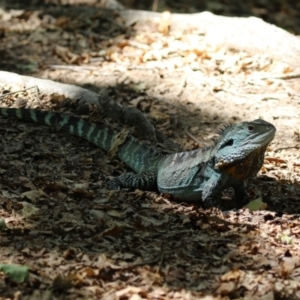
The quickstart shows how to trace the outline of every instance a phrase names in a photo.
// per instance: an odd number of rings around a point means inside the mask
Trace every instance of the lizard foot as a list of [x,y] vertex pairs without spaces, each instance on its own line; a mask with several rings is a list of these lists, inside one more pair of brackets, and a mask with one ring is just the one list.
[[113,179],[109,181],[106,184],[107,189],[110,190],[120,190],[121,188],[121,187],[117,179]]

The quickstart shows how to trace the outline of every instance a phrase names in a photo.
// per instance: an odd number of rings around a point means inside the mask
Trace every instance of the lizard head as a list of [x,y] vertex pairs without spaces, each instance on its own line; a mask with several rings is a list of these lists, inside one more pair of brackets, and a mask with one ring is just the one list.
[[230,169],[232,173],[237,173],[236,167],[239,166],[240,172],[247,172],[247,168],[253,168],[252,173],[256,174],[262,165],[265,151],[268,145],[274,138],[276,130],[275,126],[261,119],[258,119],[251,122],[243,122],[226,127],[220,135],[220,137],[215,147],[216,151],[215,153],[214,168],[223,170]]

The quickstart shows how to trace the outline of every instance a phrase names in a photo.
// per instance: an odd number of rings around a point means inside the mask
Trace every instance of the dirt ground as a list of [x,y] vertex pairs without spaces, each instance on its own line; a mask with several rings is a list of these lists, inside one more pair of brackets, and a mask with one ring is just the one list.
[[[146,28],[124,27],[122,19],[118,15],[96,10],[97,6],[79,5],[77,1],[60,1],[69,5],[62,7],[50,0],[43,6],[42,1],[3,3],[0,12],[1,19],[0,69],[12,72],[79,85],[110,96],[117,104],[139,108],[155,126],[183,149],[192,149],[209,145],[222,124],[262,118],[274,124],[277,129],[276,136],[267,151],[264,166],[257,177],[248,182],[248,192],[251,200],[259,199],[263,200],[263,210],[253,211],[245,209],[223,213],[218,208],[203,210],[201,206],[174,202],[155,193],[136,191],[109,192],[105,187],[106,180],[125,171],[126,167],[116,159],[110,161],[104,152],[87,142],[54,129],[14,120],[0,119],[1,144],[0,177],[0,217],[7,225],[0,224],[0,263],[21,265],[30,267],[28,278],[18,284],[0,272],[0,299],[296,299],[300,299],[300,205],[300,162],[299,158],[300,132],[300,77],[288,78],[290,70],[279,61],[272,60],[267,53],[254,55],[204,44],[202,35],[193,28],[186,28],[179,32],[167,34],[153,23]],[[300,6],[291,2],[246,1],[242,6],[239,1],[204,2],[188,1],[181,5],[174,1],[124,1],[124,5],[140,9],[166,8],[181,12],[194,12],[204,8],[223,15],[257,15],[296,34],[300,32]],[[36,99],[43,102],[43,108],[55,110],[55,102],[46,100],[33,89],[29,91],[21,91],[11,99],[21,103],[25,100],[27,105],[37,107]],[[223,195],[223,203],[230,197],[230,191]],[[0,84],[2,94],[8,91]],[[1,98],[6,105],[9,98]]]

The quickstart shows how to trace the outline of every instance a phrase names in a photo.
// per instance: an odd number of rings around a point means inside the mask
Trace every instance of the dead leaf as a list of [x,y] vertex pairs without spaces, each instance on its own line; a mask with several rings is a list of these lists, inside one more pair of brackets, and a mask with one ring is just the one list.
[[120,133],[115,136],[114,141],[110,149],[107,153],[108,158],[110,159],[114,157],[117,154],[119,146],[123,144],[126,140],[130,132],[129,129],[124,128]]
[[222,282],[221,284],[216,291],[216,293],[223,295],[227,295],[231,293],[235,290],[236,286],[236,283],[234,281],[231,281],[227,282]]
[[89,183],[87,182],[76,182],[73,186],[74,190],[79,189],[88,189],[89,187]]
[[4,152],[4,153],[8,153],[9,154],[21,152],[25,149],[24,142],[23,140],[20,140],[16,142],[12,142],[5,147]]
[[281,274],[284,278],[287,278],[292,271],[294,270],[296,263],[295,259],[292,257],[283,257],[281,261],[280,260]]
[[142,289],[138,287],[133,286],[129,286],[125,288],[116,292],[116,296],[117,298],[121,298],[125,296],[131,295],[132,294],[136,294],[142,291]]
[[49,96],[51,97],[51,102],[57,106],[58,106],[64,101],[67,99],[65,95],[56,93],[53,93]]
[[281,158],[271,157],[265,157],[264,159],[269,162],[278,163],[287,163],[286,160],[280,159]]
[[21,203],[23,206],[22,213],[23,217],[28,218],[32,216],[34,216],[38,214],[39,212],[39,208],[38,208],[34,205],[30,203],[26,202],[21,202]]
[[172,16],[170,12],[168,11],[166,11],[162,13],[161,16],[160,21],[159,19],[158,30],[159,32],[165,35],[167,35],[169,34],[172,18]]
[[5,221],[5,219],[4,218],[0,218],[0,232],[5,230],[7,227]]
[[71,280],[67,277],[60,275],[59,275],[53,280],[52,287],[56,290],[58,290],[63,291],[69,289],[71,286]]
[[146,82],[141,82],[133,86],[133,89],[139,92],[139,91],[143,91],[147,89],[147,85]]
[[151,119],[152,117],[154,120],[161,121],[169,120],[170,119],[170,115],[164,113],[158,110],[152,109],[150,112]]
[[168,282],[174,282],[174,280],[184,280],[186,277],[186,271],[182,269],[178,268],[176,269],[174,269],[168,272],[165,276],[165,280]]
[[92,209],[93,210],[89,210],[89,213],[93,215],[99,220],[104,220],[106,217],[106,215],[104,211],[100,210]]
[[89,190],[78,188],[73,191],[74,195],[79,196],[80,196],[92,199],[95,195],[95,192],[93,190]]
[[68,186],[66,185],[62,182],[51,182],[53,183],[48,183],[45,187],[46,190],[50,192],[67,191],[69,190]]
[[30,200],[35,203],[37,203],[39,199],[43,197],[47,197],[47,195],[40,189],[36,190],[34,190],[25,192],[21,194],[21,198],[26,198]]
[[25,188],[28,188],[32,190],[36,190],[36,186],[26,177],[24,177],[20,176],[19,179],[22,184]]
[[85,268],[84,273],[85,271],[86,276],[90,277],[94,277],[98,276],[98,275],[100,271],[99,269],[95,269],[88,267],[89,268]]
[[242,274],[242,270],[241,272],[239,269],[236,269],[232,270],[221,276],[221,280],[223,281],[238,280]]
[[77,63],[79,62],[81,58],[80,55],[76,54],[71,52],[69,48],[58,45],[55,45],[54,52],[58,57],[59,57],[65,62],[69,64],[73,64],[77,62]]
[[134,294],[130,296],[129,300],[141,300],[146,298],[142,298],[139,294]]
[[107,229],[100,234],[103,236],[109,236],[118,237],[121,233],[123,231],[123,227],[119,226],[117,226],[117,225]]
[[124,212],[115,210],[109,210],[108,212],[107,210],[107,215],[118,218],[123,217],[121,216],[125,213]]

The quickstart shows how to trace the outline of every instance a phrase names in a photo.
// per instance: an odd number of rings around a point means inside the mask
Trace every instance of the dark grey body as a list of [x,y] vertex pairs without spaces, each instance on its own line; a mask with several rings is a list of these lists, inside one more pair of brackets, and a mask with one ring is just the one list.
[[[202,201],[205,206],[213,206],[215,195],[224,189],[230,187],[234,187],[236,200],[241,206],[247,202],[247,196],[244,185],[245,180],[256,175],[262,165],[266,148],[274,137],[276,129],[272,124],[262,120],[255,120],[251,122],[243,122],[229,126],[222,131],[218,140],[212,147],[171,154],[164,154],[160,153],[129,136],[126,140],[118,149],[118,157],[137,173],[124,173],[107,184],[110,189],[131,188],[138,188],[146,190],[157,190],[162,193],[171,195],[176,199],[182,201]],[[79,118],[62,114],[35,110],[6,108],[0,108],[0,115],[7,117],[15,117],[27,121],[32,121],[54,127],[58,127],[67,132],[81,137],[107,151],[111,148],[118,133],[102,125],[92,123]]]

